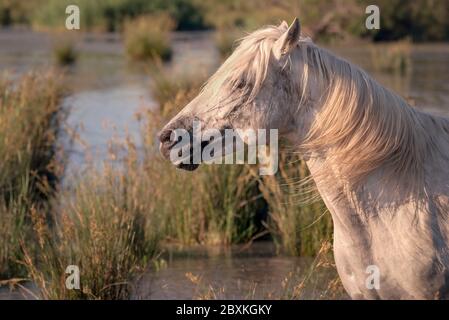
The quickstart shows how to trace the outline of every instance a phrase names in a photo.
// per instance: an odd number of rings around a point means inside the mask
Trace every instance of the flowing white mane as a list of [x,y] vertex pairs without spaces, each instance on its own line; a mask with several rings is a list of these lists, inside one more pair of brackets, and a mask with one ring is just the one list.
[[[429,132],[424,123],[426,116],[408,105],[404,99],[379,84],[361,69],[312,44],[299,45],[304,68],[300,82],[301,86],[305,91],[310,82],[309,77],[313,76],[318,83],[318,87],[323,90],[317,106],[317,113],[305,140],[300,147],[304,150],[316,154],[326,153],[324,167],[338,162],[341,176],[352,187],[356,186],[370,174],[380,169],[386,177],[394,177],[397,184],[409,186],[407,192],[423,192],[424,180],[424,159],[434,151],[435,147],[431,136],[436,132]],[[445,119],[434,119],[442,125],[449,126]]]

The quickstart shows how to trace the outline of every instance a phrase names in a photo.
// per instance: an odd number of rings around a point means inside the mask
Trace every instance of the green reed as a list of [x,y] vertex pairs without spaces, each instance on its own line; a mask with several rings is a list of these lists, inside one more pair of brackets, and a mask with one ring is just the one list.
[[24,267],[19,263],[22,256],[20,241],[30,240],[30,210],[42,206],[49,197],[57,181],[55,141],[62,116],[59,110],[59,104],[62,94],[61,77],[53,72],[41,73],[30,73],[13,82],[7,74],[2,75],[0,82],[0,156],[2,160],[0,164],[0,273],[1,278],[25,276]]

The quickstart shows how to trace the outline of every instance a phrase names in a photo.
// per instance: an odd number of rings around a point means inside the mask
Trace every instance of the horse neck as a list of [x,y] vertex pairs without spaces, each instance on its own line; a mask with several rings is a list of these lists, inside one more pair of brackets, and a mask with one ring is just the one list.
[[306,163],[320,195],[331,215],[333,221],[335,237],[350,235],[359,240],[356,241],[368,241],[365,238],[367,234],[366,223],[366,216],[360,212],[361,205],[356,199],[352,198],[346,193],[342,193],[341,189],[345,188],[344,182],[339,178],[335,168],[327,167],[325,172],[334,180],[334,184],[331,186],[326,182],[323,183],[322,178],[322,166],[324,162],[319,158],[311,158],[306,160]]

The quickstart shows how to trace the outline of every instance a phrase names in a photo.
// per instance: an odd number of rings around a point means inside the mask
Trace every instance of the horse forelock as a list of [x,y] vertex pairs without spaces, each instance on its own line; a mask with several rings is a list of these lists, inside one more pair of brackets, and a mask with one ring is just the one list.
[[231,55],[208,81],[204,86],[200,94],[207,95],[208,100],[215,99],[213,103],[221,103],[230,97],[222,96],[222,90],[223,86],[227,86],[230,92],[234,92],[237,87],[240,93],[240,98],[245,98],[246,102],[252,101],[258,94],[267,75],[271,53],[274,44],[285,31],[282,27],[273,26],[269,26],[255,31],[236,41],[237,46]]

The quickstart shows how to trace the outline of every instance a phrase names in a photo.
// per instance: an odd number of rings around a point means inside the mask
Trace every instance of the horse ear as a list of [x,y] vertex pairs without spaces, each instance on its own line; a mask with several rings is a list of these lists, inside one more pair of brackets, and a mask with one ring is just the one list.
[[294,20],[286,32],[281,36],[279,40],[277,40],[277,44],[279,49],[280,56],[285,55],[289,53],[297,44],[300,38],[301,32],[301,28],[300,23],[298,18],[295,18]]

